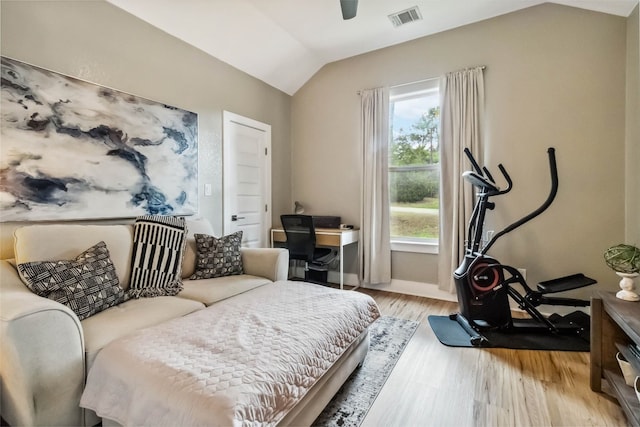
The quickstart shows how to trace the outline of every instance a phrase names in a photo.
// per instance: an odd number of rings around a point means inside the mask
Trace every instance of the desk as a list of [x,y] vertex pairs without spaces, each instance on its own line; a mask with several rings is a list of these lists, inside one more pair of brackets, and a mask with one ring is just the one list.
[[[323,246],[334,247],[339,248],[340,280],[340,289],[343,289],[344,282],[343,259],[343,250],[344,246],[358,242],[359,236],[359,229],[338,229],[316,228],[316,246]],[[271,230],[271,246],[274,247],[274,243],[286,243],[286,235],[284,229],[280,228],[275,228]]]

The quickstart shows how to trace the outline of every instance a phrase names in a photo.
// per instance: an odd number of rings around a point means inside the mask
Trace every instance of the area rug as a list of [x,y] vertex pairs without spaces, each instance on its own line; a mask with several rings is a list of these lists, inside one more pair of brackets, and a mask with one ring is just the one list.
[[[481,334],[489,341],[483,347],[535,350],[588,352],[590,345],[589,337],[590,319],[587,314],[580,312],[575,312],[564,316],[552,315],[558,318],[549,318],[554,323],[563,322],[579,328],[579,332],[552,334],[543,330],[537,331],[526,330],[526,320],[514,319],[514,324],[519,327],[518,322],[522,323],[521,328],[515,328],[515,332],[499,331],[486,331]],[[469,335],[457,321],[451,319],[447,316],[441,316],[429,315],[428,320],[438,340],[444,345],[454,347],[472,347]]]
[[361,424],[409,341],[420,323],[413,321],[383,316],[370,326],[370,348],[362,366],[353,373],[315,421],[313,426],[320,427],[330,426],[351,427],[356,427]]

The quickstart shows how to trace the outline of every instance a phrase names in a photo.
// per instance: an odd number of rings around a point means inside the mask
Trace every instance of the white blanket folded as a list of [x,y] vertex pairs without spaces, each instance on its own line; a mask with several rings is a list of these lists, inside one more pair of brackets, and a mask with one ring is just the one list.
[[134,333],[113,342],[100,351],[90,371],[80,406],[92,409],[100,416],[127,426],[252,426],[275,425],[295,406],[350,345],[379,315],[378,307],[370,296],[355,292],[336,290],[300,282],[276,282],[217,303],[203,310]]

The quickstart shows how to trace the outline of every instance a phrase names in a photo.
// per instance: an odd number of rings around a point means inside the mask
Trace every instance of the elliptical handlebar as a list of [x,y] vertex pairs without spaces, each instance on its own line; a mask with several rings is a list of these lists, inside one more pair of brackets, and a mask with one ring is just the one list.
[[[521,226],[543,213],[551,204],[555,198],[557,193],[559,183],[558,182],[557,164],[556,163],[555,150],[552,146],[547,149],[551,182],[551,187],[549,195],[542,205],[534,211],[517,221],[516,221],[501,231],[494,235],[492,239],[487,243],[481,251],[481,255],[485,255],[493,244],[503,235],[508,233]],[[509,189],[511,186],[511,180],[501,164],[499,167],[505,178],[509,184]]]
[[475,159],[469,148],[464,148],[464,152],[470,161],[475,172],[480,175],[483,175],[483,172],[481,168]]
[[495,181],[492,175],[489,170],[485,167],[483,165],[482,169],[485,175],[489,180],[490,182],[495,183]]
[[464,172],[463,177],[469,181],[475,186],[489,191],[489,195],[494,196],[508,193],[513,188],[513,183],[509,175],[503,165],[499,163],[498,167],[506,182],[507,182],[507,186],[504,190],[500,190],[496,185],[496,183],[490,171],[485,167],[480,167],[470,150],[465,147],[464,152],[470,161],[475,172]]
[[507,188],[499,192],[498,194],[503,194],[507,193],[512,189],[513,185],[513,183],[509,175],[506,170],[502,164],[498,164],[498,167],[504,178],[507,183]]

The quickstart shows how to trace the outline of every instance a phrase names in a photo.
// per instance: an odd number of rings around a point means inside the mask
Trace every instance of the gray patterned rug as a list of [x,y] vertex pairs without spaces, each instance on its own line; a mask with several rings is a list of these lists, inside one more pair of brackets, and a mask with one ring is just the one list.
[[315,421],[313,426],[320,427],[330,426],[351,427],[356,427],[361,424],[410,339],[413,335],[419,323],[414,321],[382,316],[370,327],[370,348],[362,366],[355,371],[342,387]]

